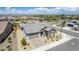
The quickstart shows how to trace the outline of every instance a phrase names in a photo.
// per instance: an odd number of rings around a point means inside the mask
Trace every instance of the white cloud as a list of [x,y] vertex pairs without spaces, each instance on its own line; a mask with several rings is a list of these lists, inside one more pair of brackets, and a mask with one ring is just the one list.
[[67,7],[69,8],[65,7],[61,7],[51,8],[46,8],[42,7],[36,8],[25,10],[19,9],[21,10],[16,10],[16,8],[13,8],[7,7],[5,12],[1,10],[0,9],[0,13],[11,14],[58,14],[67,13],[65,14],[69,13],[67,14],[72,13],[70,14],[77,13],[78,15],[79,11],[78,12],[79,8],[71,8]]
[[68,8],[70,7],[64,7],[66,8],[62,8],[63,10],[68,11],[77,11],[78,8],[74,7]]
[[27,11],[27,13],[36,14],[46,14],[50,12],[50,9],[48,8],[33,8],[35,9],[31,9]]
[[27,13],[31,13],[32,15],[32,13],[37,14],[53,14],[54,12],[54,14],[60,11],[61,8],[33,8],[35,9],[31,9],[27,11]]

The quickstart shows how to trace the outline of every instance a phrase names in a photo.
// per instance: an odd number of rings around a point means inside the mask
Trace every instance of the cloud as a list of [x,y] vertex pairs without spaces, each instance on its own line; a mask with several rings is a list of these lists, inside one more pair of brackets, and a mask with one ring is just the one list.
[[[48,8],[40,7],[36,8],[32,8],[24,10],[20,9],[17,10],[16,8],[12,8],[8,7],[4,10],[6,11],[0,10],[0,14],[79,14],[79,8],[73,7],[75,8],[65,7],[56,7],[52,8],[54,7]],[[26,8],[27,8],[27,7],[26,6]]]
[[58,7],[54,8],[37,8],[31,9],[26,12],[28,14],[76,14],[74,13],[79,14],[79,8],[73,8],[61,7]]
[[48,8],[33,8],[35,9],[31,9],[27,11],[27,13],[36,14],[46,14],[50,13],[50,9]]
[[78,8],[74,7],[66,7],[68,8],[63,8],[64,10],[69,11],[77,11]]

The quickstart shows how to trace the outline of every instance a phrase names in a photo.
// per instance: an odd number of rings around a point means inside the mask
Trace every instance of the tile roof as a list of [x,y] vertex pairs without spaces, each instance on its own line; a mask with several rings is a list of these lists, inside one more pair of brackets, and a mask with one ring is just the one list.
[[4,21],[0,21],[0,35],[3,31],[4,32],[5,29],[8,23],[9,22]]

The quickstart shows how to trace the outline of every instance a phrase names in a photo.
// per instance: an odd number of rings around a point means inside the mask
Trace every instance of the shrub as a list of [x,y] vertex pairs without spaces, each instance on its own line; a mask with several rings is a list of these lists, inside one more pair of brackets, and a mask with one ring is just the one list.
[[9,48],[11,46],[9,45],[6,47]]
[[11,40],[11,37],[8,37],[8,40]]
[[25,46],[24,49],[27,49]]
[[8,37],[8,43],[11,43],[12,41],[11,42],[12,38],[10,37]]
[[46,43],[47,43],[47,41],[43,41]]
[[5,49],[1,49],[0,51],[5,51]]
[[22,46],[25,46],[27,43],[25,38],[24,37],[21,41]]
[[13,48],[9,48],[8,51],[11,51],[12,49]]

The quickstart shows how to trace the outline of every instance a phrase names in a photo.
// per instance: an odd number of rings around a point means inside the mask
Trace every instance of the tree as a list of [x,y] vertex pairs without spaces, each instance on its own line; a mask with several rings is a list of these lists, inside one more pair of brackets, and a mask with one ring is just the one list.
[[16,33],[16,31],[19,25],[19,23],[13,22],[13,28]]
[[[66,21],[63,21],[61,25],[61,31],[62,33],[62,29],[65,25]],[[61,37],[61,32],[60,35]]]
[[65,14],[62,14],[61,17],[61,19],[65,19]]
[[25,38],[24,37],[21,41],[22,46],[25,46],[27,43]]
[[18,26],[18,23],[14,22],[13,21],[13,25],[14,29]]

